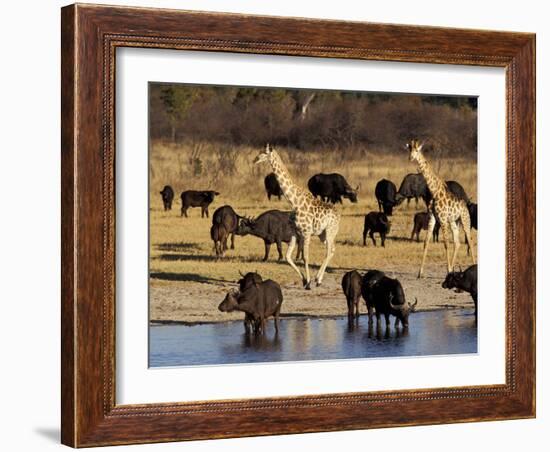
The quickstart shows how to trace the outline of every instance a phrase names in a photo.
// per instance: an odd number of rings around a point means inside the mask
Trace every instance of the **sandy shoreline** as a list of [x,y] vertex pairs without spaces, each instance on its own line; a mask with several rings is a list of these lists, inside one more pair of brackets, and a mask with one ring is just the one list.
[[[229,290],[237,288],[236,282],[224,281],[199,282],[195,281],[181,281],[166,283],[154,281],[150,288],[150,321],[151,325],[172,324],[181,324],[192,325],[240,320],[244,317],[242,312],[226,313],[220,312],[217,308]],[[281,314],[281,318],[312,317],[335,317],[347,314],[347,307],[340,283],[344,272],[339,270],[332,273],[328,273],[322,286],[306,291],[297,282],[282,286],[284,300]],[[413,269],[391,272],[387,275],[401,280],[408,302],[418,299],[417,311],[427,311],[443,309],[473,309],[473,303],[469,294],[446,290],[441,287],[445,272],[432,270],[423,279],[417,279]],[[361,315],[366,313],[366,305],[362,302],[360,308]]]

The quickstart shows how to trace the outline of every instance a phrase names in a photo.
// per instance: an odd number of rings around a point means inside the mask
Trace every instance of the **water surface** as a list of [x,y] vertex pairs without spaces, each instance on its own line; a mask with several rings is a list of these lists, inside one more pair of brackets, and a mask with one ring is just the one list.
[[367,315],[349,325],[347,316],[330,318],[281,318],[279,332],[275,334],[273,321],[268,321],[266,334],[259,336],[245,335],[242,321],[237,321],[197,325],[154,325],[150,327],[149,363],[150,367],[226,364],[276,362],[287,361],[347,359],[459,354],[477,353],[477,330],[474,318],[470,311],[458,310],[454,311],[443,310],[411,314],[409,329],[404,331],[400,328],[396,330],[393,325],[388,331],[383,320],[381,328],[377,328],[375,320],[373,327],[369,327]]

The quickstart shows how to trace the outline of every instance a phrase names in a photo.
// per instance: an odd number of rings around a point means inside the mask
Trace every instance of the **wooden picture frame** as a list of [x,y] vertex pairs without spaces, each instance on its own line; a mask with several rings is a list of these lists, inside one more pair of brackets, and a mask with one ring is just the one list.
[[[62,8],[62,386],[62,443],[76,447],[203,439],[506,419],[535,417],[535,38],[534,34],[225,14],[76,4]],[[506,69],[506,358],[506,383],[499,385],[353,393],[206,402],[189,402],[123,406],[115,404],[115,145],[114,122],[115,50],[119,47],[137,47],[357,59],[502,67]]]

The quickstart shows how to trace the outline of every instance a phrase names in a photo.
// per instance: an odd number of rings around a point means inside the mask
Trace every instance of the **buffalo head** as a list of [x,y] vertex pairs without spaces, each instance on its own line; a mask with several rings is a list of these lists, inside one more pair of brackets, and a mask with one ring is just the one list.
[[247,217],[240,217],[238,223],[237,228],[235,232],[238,235],[246,235],[251,233],[254,228],[255,224],[255,220],[251,218]]
[[238,305],[238,301],[237,298],[239,294],[237,291],[231,291],[227,293],[227,294],[223,301],[222,301],[218,307],[219,311],[224,312],[233,312]]
[[442,282],[442,287],[446,289],[452,289],[458,287],[463,277],[463,273],[461,272],[451,272],[449,273],[448,273],[443,283]]
[[416,298],[414,304],[408,303],[394,305],[392,302],[393,294],[389,294],[389,304],[391,308],[395,311],[395,316],[402,322],[403,328],[408,328],[409,325],[408,320],[409,315],[414,312],[418,302]]

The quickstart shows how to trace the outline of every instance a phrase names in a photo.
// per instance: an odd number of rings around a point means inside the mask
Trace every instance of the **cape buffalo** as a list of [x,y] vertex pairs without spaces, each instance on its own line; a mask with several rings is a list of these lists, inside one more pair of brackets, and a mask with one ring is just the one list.
[[393,207],[397,204],[396,197],[396,188],[395,184],[391,181],[386,179],[382,179],[376,184],[375,191],[375,196],[378,202],[379,211],[383,211],[386,215],[391,216],[393,212]]
[[213,201],[215,197],[221,193],[214,191],[199,191],[189,190],[182,192],[181,197],[182,204],[181,211],[181,216],[187,217],[187,210],[191,207],[201,207],[201,217],[209,217],[208,207]]
[[421,198],[425,201],[427,208],[431,197],[424,176],[420,173],[412,173],[406,175],[403,180],[395,197],[396,202],[399,204],[405,199],[407,199],[407,206],[410,202],[410,199],[414,198],[415,200],[416,206],[418,206],[418,199]]
[[453,288],[470,293],[475,305],[475,315],[477,320],[477,265],[473,265],[464,270],[466,271],[452,272],[448,273],[442,285],[443,288],[448,289],[453,289]]
[[297,252],[296,259],[303,258],[303,237],[298,232],[292,218],[292,212],[285,212],[277,210],[270,210],[259,215],[256,219],[244,218],[240,219],[236,234],[239,235],[245,235],[250,234],[263,239],[265,248],[264,261],[268,260],[271,245],[275,243],[277,247],[279,260],[283,260],[282,247],[282,242],[287,243],[291,242],[292,237],[296,237],[297,247]]
[[225,240],[223,243],[223,250],[226,251],[227,249],[227,239],[230,234],[231,236],[231,249],[235,248],[234,244],[235,234],[237,229],[240,216],[236,214],[236,213],[232,207],[228,205],[224,205],[216,209],[214,213],[212,218],[212,222],[213,226],[217,225],[221,225],[225,230]]
[[278,330],[278,323],[280,311],[283,300],[283,296],[279,284],[272,280],[267,280],[257,284],[253,284],[242,292],[230,291],[217,309],[223,312],[241,311],[253,318],[255,331],[256,335],[265,331],[266,319],[272,316],[274,317],[276,333]]
[[354,312],[357,319],[359,316],[359,303],[361,295],[361,291],[362,279],[361,275],[355,270],[345,273],[341,283],[343,291],[346,297],[348,310],[348,319],[352,319],[354,316]]
[[363,241],[363,246],[366,246],[366,237],[368,232],[373,242],[374,246],[376,246],[376,242],[374,237],[374,233],[380,233],[382,247],[385,247],[385,242],[386,236],[390,231],[391,224],[387,217],[385,213],[379,212],[371,212],[366,215],[364,220]]
[[380,323],[380,316],[384,314],[386,322],[386,327],[389,328],[390,324],[390,315],[395,316],[395,327],[397,327],[400,321],[404,329],[409,327],[408,317],[410,313],[414,312],[417,303],[416,299],[414,304],[406,303],[404,292],[400,282],[398,280],[384,276],[375,283],[370,291],[372,301],[376,311],[377,323]]
[[320,197],[322,201],[335,203],[338,202],[342,203],[342,197],[349,199],[353,203],[357,203],[357,193],[359,185],[354,191],[342,175],[337,173],[327,174],[320,173],[311,177],[308,182],[308,188],[314,197]]
[[161,195],[165,211],[170,210],[171,210],[174,197],[174,192],[171,186],[170,185],[166,185],[160,193]]
[[373,294],[372,290],[377,283],[385,276],[384,272],[377,270],[368,270],[365,274],[362,279],[361,288],[361,293],[366,305],[368,313],[369,319],[369,324],[373,324],[373,311],[375,306]]
[[265,189],[267,194],[268,200],[271,200],[271,196],[277,196],[280,201],[283,193],[276,176],[275,173],[270,173],[265,177],[264,182]]

